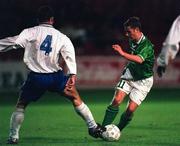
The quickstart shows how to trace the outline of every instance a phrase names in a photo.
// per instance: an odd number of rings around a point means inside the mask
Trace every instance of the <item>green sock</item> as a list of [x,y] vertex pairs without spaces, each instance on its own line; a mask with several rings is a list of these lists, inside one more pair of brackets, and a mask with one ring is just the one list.
[[110,106],[107,107],[103,122],[102,121],[102,126],[105,126],[112,123],[114,120],[119,110],[119,107],[114,107],[110,105]]
[[129,124],[133,117],[133,114],[132,114],[128,116],[125,111],[121,116],[120,121],[118,125],[119,128],[122,132],[122,128],[123,129]]

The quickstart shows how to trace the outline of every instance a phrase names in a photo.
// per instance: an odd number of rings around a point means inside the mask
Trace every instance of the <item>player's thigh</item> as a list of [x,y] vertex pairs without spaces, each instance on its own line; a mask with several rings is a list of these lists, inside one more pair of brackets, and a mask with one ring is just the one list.
[[130,93],[131,89],[132,89],[128,81],[124,80],[120,80],[120,81],[116,86],[114,96],[111,103],[113,105],[118,105],[123,101],[125,96]]
[[81,98],[78,91],[77,90],[75,86],[70,87],[72,88],[66,87],[65,86],[64,92],[63,92],[65,97],[71,100],[81,100]]
[[132,88],[132,87],[129,83],[129,81],[121,79],[118,83],[115,88],[116,90],[120,90],[126,93],[127,94],[129,94],[131,92]]
[[52,85],[50,89],[49,87],[49,91],[56,92],[68,99],[74,102],[78,101],[82,100],[81,99],[77,90],[75,86],[72,86],[71,88],[67,86],[66,85],[69,78],[69,76],[67,75],[63,75],[65,74],[61,71],[58,71],[58,72],[52,75],[52,79],[53,77],[55,81],[54,82],[53,87]]
[[133,82],[132,80],[130,83],[133,87],[133,88],[130,94],[130,99],[137,103],[139,106],[143,100],[144,102],[144,100],[152,87],[153,83],[153,77],[149,77],[149,78]]
[[140,105],[142,102],[142,100],[143,102],[146,97],[148,93],[147,91],[143,91],[136,88],[133,88],[129,96],[131,100],[137,104],[138,105]]
[[59,70],[59,71],[51,75],[52,79],[53,79],[53,83],[49,88],[48,90],[52,92],[56,92],[62,94],[63,94],[64,90],[66,86],[66,84],[69,78],[69,75],[66,75],[62,72],[64,71]]
[[[18,104],[23,103],[29,103],[29,102],[38,100],[44,93],[47,89],[48,79],[44,76],[42,76],[39,74],[30,73],[27,78],[23,85],[22,86],[20,90],[20,92],[19,97],[20,95],[18,102]],[[46,83],[43,82],[46,81]]]
[[135,102],[133,100],[129,100],[126,112],[128,113],[126,114],[131,114],[137,109],[139,105]]
[[132,81],[130,82],[131,86],[140,90],[149,92],[153,85],[153,77],[150,77],[148,78],[136,81]]
[[123,91],[119,89],[116,89],[112,100],[110,104],[111,105],[115,106],[119,106],[122,102],[127,94]]

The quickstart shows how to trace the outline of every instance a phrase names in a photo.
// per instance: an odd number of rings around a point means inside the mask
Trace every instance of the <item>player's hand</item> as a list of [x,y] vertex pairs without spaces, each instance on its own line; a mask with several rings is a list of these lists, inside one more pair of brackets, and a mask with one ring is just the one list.
[[124,56],[124,50],[123,52],[122,47],[116,44],[111,46],[113,47],[112,48],[116,51],[121,55]]
[[164,66],[158,66],[157,69],[157,73],[159,77],[162,77],[163,73],[165,73],[166,67]]
[[66,84],[66,87],[70,89],[74,86],[75,86],[76,79],[76,75],[70,75],[70,76]]
[[76,79],[76,75],[70,75],[70,76],[66,84],[66,86],[64,90],[64,95],[67,97],[72,97],[79,98],[80,97],[78,92],[75,86]]

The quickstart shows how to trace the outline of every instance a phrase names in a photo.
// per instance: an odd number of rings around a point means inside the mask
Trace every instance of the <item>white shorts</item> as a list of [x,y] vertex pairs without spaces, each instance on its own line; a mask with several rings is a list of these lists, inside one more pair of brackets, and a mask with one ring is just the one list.
[[148,93],[152,87],[153,83],[153,76],[150,77],[142,80],[135,81],[129,80],[127,80],[121,79],[119,83],[117,84],[116,89],[124,91],[127,94],[129,94],[129,98],[133,101],[139,105],[141,104],[141,103],[146,97]]

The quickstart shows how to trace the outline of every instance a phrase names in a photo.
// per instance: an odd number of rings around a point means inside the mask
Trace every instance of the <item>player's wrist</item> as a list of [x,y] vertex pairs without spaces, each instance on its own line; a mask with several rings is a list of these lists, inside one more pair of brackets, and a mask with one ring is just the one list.
[[126,53],[122,51],[120,52],[121,56],[126,58]]
[[72,76],[76,76],[76,74],[69,74],[70,78]]
[[70,74],[69,77],[75,80],[77,79],[76,74]]

